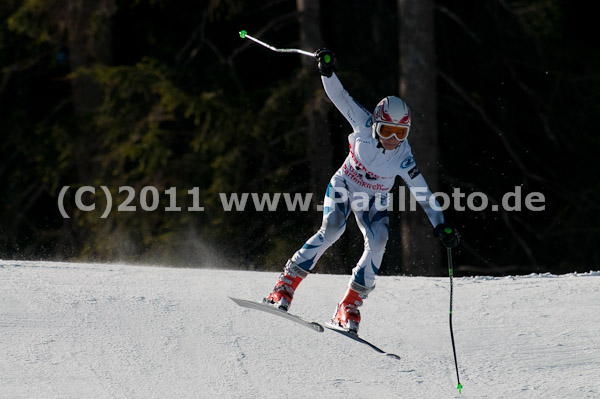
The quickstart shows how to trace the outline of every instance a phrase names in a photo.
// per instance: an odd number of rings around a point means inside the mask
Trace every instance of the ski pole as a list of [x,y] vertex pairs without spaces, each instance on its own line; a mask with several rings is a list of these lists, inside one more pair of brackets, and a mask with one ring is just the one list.
[[[270,45],[249,35],[245,30],[239,32],[240,37],[249,39],[271,50],[276,52],[287,53],[296,53],[301,54],[312,57],[315,57],[315,53],[313,53],[303,50],[299,49],[287,48],[277,48]],[[330,63],[326,58],[325,61],[326,63]],[[327,54],[326,57],[330,57]]]
[[460,382],[456,353],[454,338],[452,322],[452,315],[453,293],[453,273],[452,256],[452,252],[449,247],[447,250],[448,259],[448,263],[450,282],[450,301],[449,320],[450,332],[454,357],[457,379],[458,385],[457,383],[457,388],[460,394],[463,387]]

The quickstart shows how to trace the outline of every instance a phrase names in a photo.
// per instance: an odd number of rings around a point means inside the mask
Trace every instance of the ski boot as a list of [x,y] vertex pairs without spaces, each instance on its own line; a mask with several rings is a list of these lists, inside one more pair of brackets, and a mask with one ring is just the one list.
[[300,282],[307,276],[309,272],[301,268],[290,259],[286,264],[283,272],[279,277],[279,279],[272,292],[268,297],[263,299],[264,303],[272,304],[275,307],[287,312],[291,304],[295,290]]
[[359,324],[361,320],[360,312],[358,308],[363,304],[363,299],[366,299],[368,295],[375,287],[375,286],[368,288],[357,283],[352,280],[349,285],[344,297],[338,305],[335,313],[332,319],[332,323],[346,330],[351,333],[358,335]]

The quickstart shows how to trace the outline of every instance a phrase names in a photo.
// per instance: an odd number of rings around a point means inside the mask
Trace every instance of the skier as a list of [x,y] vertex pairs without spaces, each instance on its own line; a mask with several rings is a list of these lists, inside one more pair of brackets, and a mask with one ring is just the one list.
[[322,224],[320,228],[288,261],[273,290],[263,301],[286,311],[290,308],[294,293],[299,284],[315,266],[321,255],[344,233],[347,218],[352,210],[364,238],[364,251],[353,272],[346,291],[331,321],[349,332],[358,333],[360,318],[359,307],[375,287],[375,277],[381,264],[388,236],[389,224],[387,209],[388,193],[394,184],[395,178],[398,174],[410,189],[417,187],[425,200],[419,202],[434,227],[434,233],[448,249],[454,247],[460,243],[460,236],[455,229],[446,225],[442,212],[431,207],[428,200],[432,194],[414,161],[407,138],[410,130],[411,120],[409,108],[401,98],[394,96],[387,96],[379,102],[372,114],[356,102],[345,90],[333,70],[334,53],[327,49],[319,49],[315,55],[324,88],[329,98],[352,126],[354,132],[348,136],[350,151],[343,164],[331,179],[326,191]]

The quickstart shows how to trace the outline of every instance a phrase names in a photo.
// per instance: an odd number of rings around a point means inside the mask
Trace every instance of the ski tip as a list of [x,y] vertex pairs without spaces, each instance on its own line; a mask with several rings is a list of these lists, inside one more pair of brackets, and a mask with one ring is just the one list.
[[386,357],[390,357],[395,359],[397,360],[401,360],[401,357],[395,354],[389,353],[385,353]]
[[240,298],[236,298],[229,296],[227,297],[232,300],[235,303],[240,306],[243,306],[245,300],[239,299]]

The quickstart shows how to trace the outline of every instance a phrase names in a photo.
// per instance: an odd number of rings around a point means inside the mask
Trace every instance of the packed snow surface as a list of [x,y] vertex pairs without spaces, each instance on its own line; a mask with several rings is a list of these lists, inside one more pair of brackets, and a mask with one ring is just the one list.
[[[390,352],[400,354],[401,360],[383,357],[371,349],[329,330],[319,333],[279,317],[237,306],[227,296],[260,300],[273,287],[278,273],[49,262],[0,261],[0,398],[398,398],[600,398],[600,273],[492,278],[455,278],[454,327],[462,392],[456,391],[456,377],[448,324],[449,278],[382,277],[362,308],[361,336]],[[291,312],[322,323],[330,318],[347,285],[348,276],[311,275],[298,287]]]

